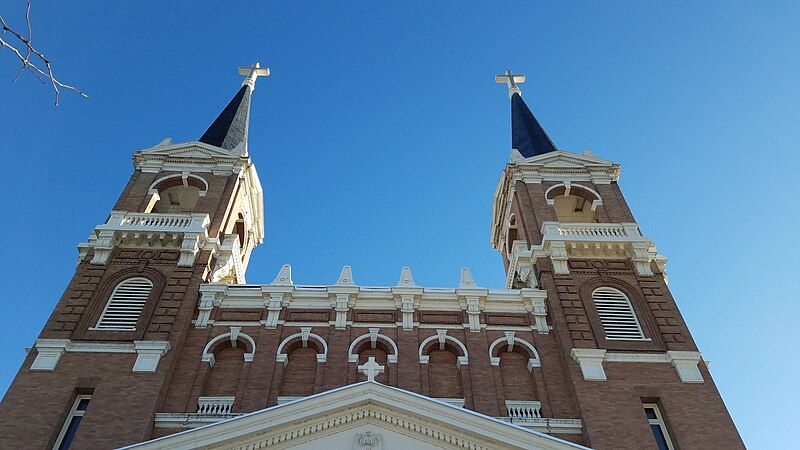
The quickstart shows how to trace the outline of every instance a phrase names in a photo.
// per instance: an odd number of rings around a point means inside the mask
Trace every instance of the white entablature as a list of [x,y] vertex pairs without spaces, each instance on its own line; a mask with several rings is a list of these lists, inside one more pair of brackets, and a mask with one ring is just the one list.
[[[347,291],[343,293],[344,286],[341,281],[331,285],[294,285],[291,280],[291,268],[286,264],[272,283],[264,285],[209,283],[200,286],[200,298],[195,326],[199,328],[210,326],[262,326],[272,329],[279,324],[301,326],[312,325],[305,323],[292,323],[279,321],[280,314],[283,309],[303,309],[334,310],[344,313],[349,309],[362,310],[400,310],[404,315],[403,321],[383,324],[363,324],[367,326],[398,327],[408,331],[421,324],[412,320],[415,311],[466,311],[471,318],[469,323],[458,325],[473,331],[479,331],[487,326],[478,320],[478,315],[483,312],[530,314],[532,326],[528,327],[542,333],[549,333],[549,328],[546,321],[546,291],[539,289],[510,289],[492,290],[475,286],[471,276],[462,273],[462,285],[455,288],[433,288],[416,286],[408,268],[403,268],[399,285],[376,287],[360,286],[352,282],[352,278],[348,278]],[[258,309],[267,309],[267,318],[259,322],[215,323],[211,318],[213,308]],[[362,325],[337,321],[326,324],[332,326]],[[347,295],[346,299],[340,302],[334,301],[340,295]],[[466,279],[472,282],[469,288],[463,286]],[[351,273],[348,267],[343,273]]]

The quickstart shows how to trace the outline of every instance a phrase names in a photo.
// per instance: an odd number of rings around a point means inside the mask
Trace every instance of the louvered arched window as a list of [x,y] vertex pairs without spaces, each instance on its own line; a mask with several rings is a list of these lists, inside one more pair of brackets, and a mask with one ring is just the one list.
[[641,340],[645,339],[642,329],[630,302],[627,296],[617,289],[606,287],[602,287],[595,290],[592,295],[594,303],[604,329],[606,339],[613,340]]
[[152,290],[153,284],[149,279],[141,277],[133,277],[125,280],[118,284],[113,291],[106,306],[101,315],[95,329],[118,331],[135,331],[137,323],[147,300]]

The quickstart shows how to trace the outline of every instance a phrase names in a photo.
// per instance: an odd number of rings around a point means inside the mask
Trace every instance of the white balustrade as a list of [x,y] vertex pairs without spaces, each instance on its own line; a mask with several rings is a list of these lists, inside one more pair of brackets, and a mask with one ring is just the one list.
[[506,400],[507,417],[513,420],[524,419],[537,419],[541,418],[541,402],[537,401],[528,401]]
[[192,232],[198,232],[206,228],[210,222],[208,214],[190,213],[144,213],[112,211],[106,224],[99,226],[98,229],[120,230],[133,231],[142,231],[167,232],[171,231]]
[[546,240],[581,241],[635,241],[644,239],[635,223],[573,223],[545,222],[542,227],[542,232]]
[[230,415],[235,398],[234,396],[221,396],[219,397],[199,397],[198,402],[198,409],[197,414],[202,415]]
[[112,211],[106,223],[97,226],[90,234],[88,242],[79,244],[80,260],[84,258],[90,249],[94,249],[94,255],[91,261],[92,265],[105,265],[115,246],[131,248],[174,248],[180,250],[179,267],[192,267],[197,254],[208,239],[207,230],[210,224],[209,215],[204,213],[145,213],[118,211]]

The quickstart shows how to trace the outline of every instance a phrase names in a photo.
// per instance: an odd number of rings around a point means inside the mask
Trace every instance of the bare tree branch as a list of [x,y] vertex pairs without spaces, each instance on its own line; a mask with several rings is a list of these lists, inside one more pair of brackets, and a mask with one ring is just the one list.
[[[88,98],[88,95],[75,87],[64,83],[55,78],[50,60],[42,53],[31,45],[32,29],[30,19],[30,14],[31,4],[28,0],[25,16],[28,33],[26,37],[11,28],[4,19],[0,15],[0,25],[2,25],[2,35],[0,35],[0,47],[7,48],[17,56],[21,64],[20,70],[12,82],[16,82],[26,69],[32,73],[44,84],[44,78],[48,79],[53,88],[55,97],[55,105],[58,106],[60,94],[59,88],[61,88],[73,91],[82,96]],[[25,56],[13,43],[13,40],[10,42],[4,39],[7,32],[9,33],[24,45]],[[35,62],[31,60],[32,56],[41,61]],[[39,65],[44,64],[44,71]]]

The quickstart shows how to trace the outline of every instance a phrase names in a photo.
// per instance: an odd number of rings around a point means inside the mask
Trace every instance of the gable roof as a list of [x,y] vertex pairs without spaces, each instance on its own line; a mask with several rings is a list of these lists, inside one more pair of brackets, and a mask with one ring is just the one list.
[[499,449],[583,449],[587,448],[542,433],[530,430],[465,409],[455,407],[425,396],[374,382],[361,382],[321,393],[292,402],[265,409],[213,424],[126,447],[131,450],[206,448],[228,448],[232,449],[261,448],[278,444],[282,447],[296,445],[318,439],[366,423],[391,431],[396,431],[419,441],[446,448]]

